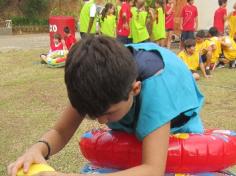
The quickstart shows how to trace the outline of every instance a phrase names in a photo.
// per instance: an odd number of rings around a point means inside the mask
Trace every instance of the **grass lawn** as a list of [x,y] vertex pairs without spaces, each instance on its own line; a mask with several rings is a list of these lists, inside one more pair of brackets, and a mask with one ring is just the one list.
[[[15,160],[28,146],[36,142],[39,138],[47,129],[51,127],[62,111],[68,102],[63,77],[63,69],[51,69],[39,64],[39,54],[45,52],[45,50],[35,49],[34,50],[22,51],[13,50],[9,52],[0,52],[0,114],[1,118],[0,123],[0,149],[1,153],[0,162],[0,175],[6,175],[6,167],[10,162]],[[215,128],[236,130],[236,69],[232,70],[224,68],[216,70],[211,79],[201,79],[198,83],[206,98],[205,105],[202,111],[202,117],[206,128]],[[83,132],[99,125],[93,121],[85,121],[81,126],[65,149],[58,154],[52,157],[48,163],[59,171],[70,172],[78,172],[85,162],[78,149],[78,140]],[[236,167],[231,169],[236,171]]]

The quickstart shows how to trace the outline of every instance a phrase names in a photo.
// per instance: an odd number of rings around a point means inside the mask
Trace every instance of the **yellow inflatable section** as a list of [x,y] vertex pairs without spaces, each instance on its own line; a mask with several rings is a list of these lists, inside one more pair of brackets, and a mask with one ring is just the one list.
[[48,172],[53,171],[51,172],[55,171],[51,166],[44,164],[32,164],[30,168],[29,169],[28,173],[26,175],[23,171],[23,168],[19,169],[19,171],[18,171],[16,176],[32,176],[39,173],[40,172]]

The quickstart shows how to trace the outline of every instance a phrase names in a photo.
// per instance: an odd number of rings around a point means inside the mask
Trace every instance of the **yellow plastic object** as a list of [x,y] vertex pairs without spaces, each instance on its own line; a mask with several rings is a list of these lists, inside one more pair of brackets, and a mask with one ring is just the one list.
[[175,136],[175,137],[179,139],[188,139],[189,138],[189,134],[187,133],[178,133],[173,135]]
[[55,171],[51,166],[44,164],[32,164],[29,169],[28,173],[25,174],[23,171],[23,168],[19,169],[16,176],[32,176],[39,173],[40,172],[46,172]]

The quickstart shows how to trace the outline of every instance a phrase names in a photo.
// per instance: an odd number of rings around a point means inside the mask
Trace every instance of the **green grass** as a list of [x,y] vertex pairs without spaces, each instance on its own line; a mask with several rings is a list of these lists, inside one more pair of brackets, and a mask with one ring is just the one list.
[[[68,102],[63,77],[63,68],[55,69],[49,68],[44,65],[39,65],[39,54],[46,52],[35,48],[34,50],[22,51],[13,50],[9,52],[0,53],[0,114],[1,118],[0,123],[0,149],[1,153],[0,162],[0,175],[6,175],[6,166],[17,158],[30,145],[36,142],[45,131],[50,128],[63,110]],[[206,128],[215,128],[236,130],[236,69],[232,70],[226,69],[220,69],[215,71],[212,79],[201,79],[198,83],[202,91],[206,97],[205,105],[202,111],[202,117]],[[49,164],[59,171],[70,172],[78,172],[85,162],[78,149],[78,140],[83,132],[99,125],[92,121],[85,121],[77,131],[73,138],[63,151],[51,158]]]

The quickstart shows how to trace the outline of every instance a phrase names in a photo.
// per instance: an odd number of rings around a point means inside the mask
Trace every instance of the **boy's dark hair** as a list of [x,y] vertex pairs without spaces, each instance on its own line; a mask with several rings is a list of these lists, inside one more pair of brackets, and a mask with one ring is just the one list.
[[132,88],[133,83],[137,77],[137,66],[130,51],[121,44],[111,38],[102,36],[90,36],[73,45],[68,55],[65,70],[65,81],[69,98],[72,105],[83,117],[87,114],[92,118],[95,118],[107,111],[110,106],[124,100],[128,100],[129,94]]
[[71,33],[70,32],[70,30],[68,26],[64,27],[63,31],[67,34]]
[[206,36],[206,35],[204,30],[200,30],[196,33],[196,37],[201,38],[205,38]]
[[212,38],[213,37],[218,36],[219,32],[218,32],[217,28],[213,27],[211,27],[208,32]]
[[219,7],[220,6],[221,6],[226,3],[227,3],[227,0],[218,0]]
[[60,34],[59,33],[55,33],[53,36],[53,38],[58,39],[60,41],[62,38]]
[[196,43],[194,39],[188,39],[184,41],[184,48],[186,49],[196,45]]
[[187,4],[188,3],[193,0],[187,0]]

